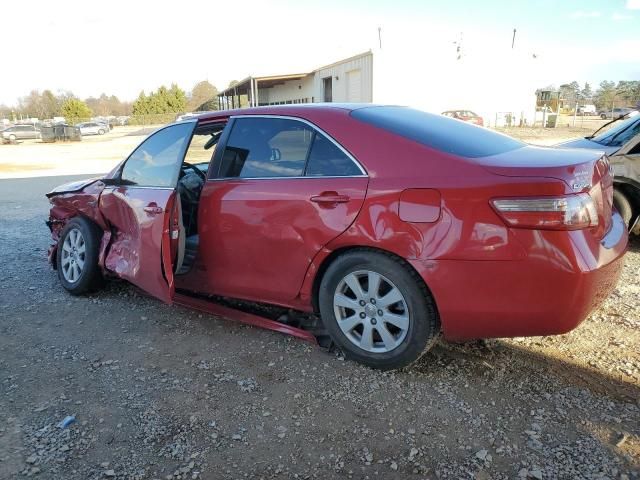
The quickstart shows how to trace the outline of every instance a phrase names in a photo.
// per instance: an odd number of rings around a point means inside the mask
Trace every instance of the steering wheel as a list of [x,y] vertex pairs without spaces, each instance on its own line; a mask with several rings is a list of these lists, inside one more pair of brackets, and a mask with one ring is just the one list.
[[183,162],[183,167],[185,167],[192,170],[204,181],[206,181],[206,177],[205,173],[201,171],[198,167],[192,164],[185,162]]

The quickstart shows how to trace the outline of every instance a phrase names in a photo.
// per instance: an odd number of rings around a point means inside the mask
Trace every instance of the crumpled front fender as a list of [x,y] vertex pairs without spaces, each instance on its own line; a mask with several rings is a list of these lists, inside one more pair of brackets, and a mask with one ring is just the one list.
[[51,232],[52,242],[48,250],[48,261],[56,268],[57,247],[62,230],[69,219],[81,215],[91,220],[107,234],[102,237],[99,260],[102,267],[104,262],[104,254],[111,238],[109,226],[100,212],[99,204],[100,196],[105,186],[104,182],[94,179],[86,181],[69,183],[57,188],[47,195],[52,206],[46,223]]

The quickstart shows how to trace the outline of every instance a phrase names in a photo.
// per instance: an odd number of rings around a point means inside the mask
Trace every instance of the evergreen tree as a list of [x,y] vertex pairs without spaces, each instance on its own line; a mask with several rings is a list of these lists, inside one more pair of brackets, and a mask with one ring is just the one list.
[[68,124],[73,124],[81,120],[90,118],[92,116],[92,112],[89,108],[83,101],[74,98],[70,98],[63,103],[61,107],[61,112]]

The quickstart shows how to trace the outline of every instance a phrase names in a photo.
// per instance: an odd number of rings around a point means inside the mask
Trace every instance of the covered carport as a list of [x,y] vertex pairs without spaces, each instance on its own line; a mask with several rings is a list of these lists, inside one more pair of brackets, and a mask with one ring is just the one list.
[[241,97],[246,96],[249,107],[265,105],[269,102],[260,102],[260,90],[272,88],[279,85],[283,85],[287,82],[291,81],[302,80],[310,74],[303,73],[301,74],[294,74],[256,77],[250,76],[218,93],[218,106],[220,110],[232,109],[241,107]]

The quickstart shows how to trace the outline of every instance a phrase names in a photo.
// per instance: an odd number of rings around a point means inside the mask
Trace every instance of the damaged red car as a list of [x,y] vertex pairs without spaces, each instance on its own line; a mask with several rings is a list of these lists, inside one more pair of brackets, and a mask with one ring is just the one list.
[[534,147],[484,128],[403,107],[334,104],[269,107],[216,112],[163,127],[144,140],[122,163],[104,177],[64,185],[47,194],[52,205],[48,224],[54,237],[49,257],[64,288],[74,295],[97,289],[105,276],[122,278],[161,300],[223,315],[309,339],[335,342],[349,357],[376,368],[398,368],[417,360],[441,334],[453,341],[481,338],[558,334],[574,329],[614,288],[621,270],[628,236],[625,224],[612,206],[613,185],[607,155],[597,151]]

